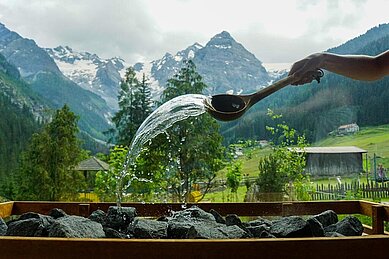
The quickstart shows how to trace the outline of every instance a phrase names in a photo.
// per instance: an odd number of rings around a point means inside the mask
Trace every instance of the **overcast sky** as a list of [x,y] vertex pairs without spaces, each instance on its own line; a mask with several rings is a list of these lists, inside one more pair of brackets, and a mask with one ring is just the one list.
[[0,0],[0,22],[25,37],[34,39],[40,47],[55,47],[59,45],[67,45],[78,51],[87,51],[105,58],[119,56],[132,64],[139,61],[149,61],[160,58],[167,52],[175,53],[196,42],[204,45],[214,35],[224,30],[228,31],[237,41],[241,43],[259,59],[266,63],[292,62],[312,53],[328,49],[366,32],[370,28],[382,23],[389,23],[389,1],[385,0],[183,0],[9,0]]

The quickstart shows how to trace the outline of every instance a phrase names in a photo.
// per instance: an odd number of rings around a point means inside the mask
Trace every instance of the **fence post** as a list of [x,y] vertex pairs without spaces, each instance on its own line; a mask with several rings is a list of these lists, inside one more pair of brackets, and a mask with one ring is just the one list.
[[372,208],[372,230],[373,234],[384,234],[384,207],[381,205],[373,205]]

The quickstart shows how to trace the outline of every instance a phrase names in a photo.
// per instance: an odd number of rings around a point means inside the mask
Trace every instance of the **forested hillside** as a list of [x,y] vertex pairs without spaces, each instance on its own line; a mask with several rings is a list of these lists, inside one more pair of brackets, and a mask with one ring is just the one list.
[[[277,113],[283,114],[283,118],[287,124],[306,134],[307,139],[312,142],[319,140],[326,136],[340,125],[355,122],[361,126],[377,125],[389,123],[389,77],[373,82],[367,82],[352,80],[326,71],[320,85],[315,82],[308,85],[297,87],[290,86],[267,98],[258,104],[242,119],[228,123],[223,123],[222,130],[227,143],[234,142],[240,139],[254,138],[259,139],[269,139],[270,135],[266,130],[265,126],[272,123],[266,115],[267,108],[271,108]],[[389,23],[369,30],[367,33],[328,51],[345,54],[360,54],[375,55],[389,49]],[[351,51],[346,51],[349,45]]]
[[9,177],[16,169],[18,165],[18,161],[20,152],[23,151],[29,139],[33,133],[39,129],[39,124],[36,117],[34,117],[31,111],[32,107],[28,107],[34,100],[29,99],[24,96],[23,92],[28,91],[27,85],[16,79],[19,77],[18,72],[13,66],[5,62],[3,57],[0,54],[0,196],[7,196],[7,190],[6,188]]

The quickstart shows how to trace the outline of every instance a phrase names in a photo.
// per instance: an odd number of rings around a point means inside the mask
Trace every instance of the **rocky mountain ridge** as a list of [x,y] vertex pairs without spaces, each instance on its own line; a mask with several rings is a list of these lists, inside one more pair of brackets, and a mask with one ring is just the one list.
[[124,76],[126,68],[129,66],[123,59],[116,57],[108,59],[100,58],[98,55],[87,52],[78,52],[67,46],[59,46],[55,48],[46,48],[45,50],[56,63],[63,74],[84,89],[95,93],[101,96],[114,111],[118,109],[117,99],[118,93],[118,86],[120,81]]
[[[44,100],[46,106],[55,109],[62,107],[66,102],[72,110],[72,111],[79,115],[80,119],[79,123],[80,129],[87,132],[95,138],[104,138],[102,132],[110,127],[110,118],[114,110],[98,95],[90,91],[83,89],[65,76],[63,74],[54,61],[45,50],[37,45],[34,40],[24,38],[17,33],[10,30],[0,23],[0,53],[6,58],[4,59],[17,69],[20,75],[20,80],[26,82],[30,91],[39,96]],[[33,110],[34,106],[29,108]]]

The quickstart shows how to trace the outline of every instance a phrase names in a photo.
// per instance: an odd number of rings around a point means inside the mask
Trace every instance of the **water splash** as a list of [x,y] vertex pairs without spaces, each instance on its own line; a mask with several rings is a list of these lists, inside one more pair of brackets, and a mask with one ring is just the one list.
[[[206,110],[204,103],[208,97],[198,94],[190,94],[179,96],[165,103],[158,108],[146,118],[137,131],[132,141],[123,166],[123,169],[119,175],[117,183],[117,206],[121,208],[121,204],[123,192],[123,179],[127,176],[129,167],[130,165],[134,164],[135,160],[142,150],[142,148],[146,143],[160,134],[165,133],[167,129],[177,122],[184,120],[190,117],[194,117],[203,114]],[[146,181],[146,179],[140,179],[132,176],[126,187],[130,186],[133,180],[141,180]]]

